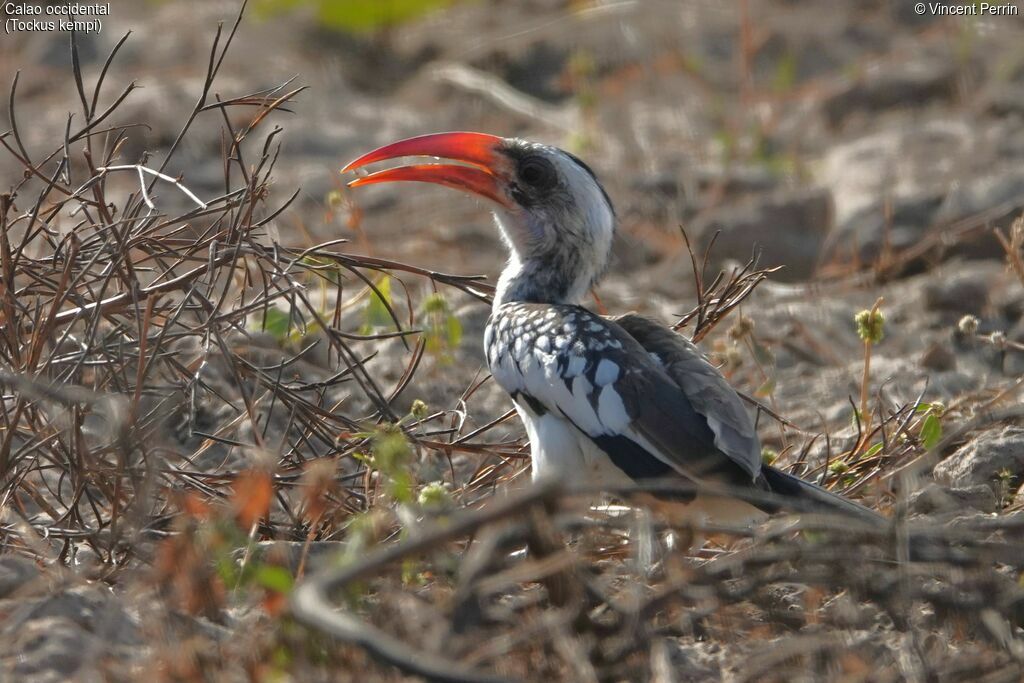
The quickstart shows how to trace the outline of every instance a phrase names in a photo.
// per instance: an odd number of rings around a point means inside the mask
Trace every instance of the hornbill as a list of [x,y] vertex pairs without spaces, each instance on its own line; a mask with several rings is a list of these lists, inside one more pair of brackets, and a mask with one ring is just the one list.
[[[751,523],[788,504],[798,509],[815,508],[879,522],[882,518],[868,509],[762,462],[760,443],[751,418],[735,390],[691,342],[653,320],[632,313],[609,320],[580,305],[608,264],[617,219],[610,198],[585,162],[566,151],[543,144],[473,132],[450,132],[409,138],[376,149],[347,164],[342,173],[397,157],[428,156],[461,162],[408,165],[377,171],[351,181],[350,187],[393,181],[425,181],[467,191],[493,201],[497,225],[509,251],[509,260],[499,278],[483,342],[490,373],[512,399],[529,435],[534,478],[557,477],[568,485],[598,488],[666,478],[696,483],[697,494],[683,499],[691,513],[718,523]],[[760,492],[743,500],[698,492],[709,484]]]

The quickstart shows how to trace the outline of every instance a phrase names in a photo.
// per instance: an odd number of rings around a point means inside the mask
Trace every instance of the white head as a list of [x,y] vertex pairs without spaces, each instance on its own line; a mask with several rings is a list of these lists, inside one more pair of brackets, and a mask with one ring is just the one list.
[[351,186],[398,180],[431,182],[472,192],[496,202],[495,218],[510,252],[509,263],[499,281],[495,307],[509,300],[552,303],[578,303],[607,267],[615,224],[615,215],[611,202],[589,167],[573,155],[555,147],[477,133],[444,133],[407,139],[370,152],[346,166],[343,172],[377,161],[404,156],[437,156],[471,165],[435,164],[405,166],[378,172],[351,182]]

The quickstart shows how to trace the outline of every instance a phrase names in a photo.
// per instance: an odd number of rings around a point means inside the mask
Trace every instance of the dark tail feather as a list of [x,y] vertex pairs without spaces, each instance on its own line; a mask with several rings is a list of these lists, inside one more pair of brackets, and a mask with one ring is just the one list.
[[[767,465],[762,467],[762,473],[772,492],[794,500],[798,508],[845,514],[852,516],[872,524],[889,525],[889,520],[881,515],[857,503],[830,492],[823,488]],[[927,561],[960,564],[970,564],[972,560],[970,554],[959,548],[952,547],[938,539],[921,536],[913,536],[908,539],[909,560],[923,562]],[[774,510],[765,510],[771,512],[786,508],[783,503]]]
[[886,523],[886,518],[859,504],[830,492],[823,488],[765,464],[762,468],[762,475],[773,493],[799,501],[798,507],[805,508],[818,509],[822,512],[832,512],[848,514],[871,523]]

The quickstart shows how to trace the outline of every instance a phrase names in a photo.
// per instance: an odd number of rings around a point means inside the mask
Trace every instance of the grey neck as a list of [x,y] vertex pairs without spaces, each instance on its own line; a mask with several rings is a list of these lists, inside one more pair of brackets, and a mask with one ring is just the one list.
[[523,262],[514,254],[500,276],[496,290],[493,304],[495,309],[505,303],[515,302],[561,304],[579,304],[593,283],[594,278],[589,275],[581,273],[579,268],[572,268],[566,260],[533,258]]

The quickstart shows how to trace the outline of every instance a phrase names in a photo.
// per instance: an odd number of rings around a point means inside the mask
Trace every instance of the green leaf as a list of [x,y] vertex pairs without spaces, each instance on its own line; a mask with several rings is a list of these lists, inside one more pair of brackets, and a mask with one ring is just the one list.
[[798,67],[796,56],[792,51],[787,51],[782,57],[777,64],[773,78],[773,87],[776,92],[786,92],[793,88],[797,81]]
[[881,451],[883,447],[883,443],[879,442],[874,445],[864,453],[863,457],[870,457],[875,455]]
[[293,10],[303,5],[316,7],[319,23],[330,28],[353,33],[367,33],[415,19],[431,11],[454,4],[455,0],[259,0],[255,4],[256,15],[262,18],[270,18],[281,13]]
[[265,312],[261,327],[265,331],[271,335],[278,343],[283,344],[289,339],[292,323],[291,315],[287,312],[275,307],[268,307]]
[[387,308],[392,304],[391,293],[390,277],[384,276],[376,285],[377,291],[371,291],[369,299],[364,310],[364,325],[361,331],[365,334],[370,334],[376,329],[394,327],[394,321]]
[[435,9],[441,8],[452,4],[453,0],[342,0],[320,0],[319,16],[322,22],[327,26],[355,32],[366,32],[412,20]]
[[433,293],[424,300],[422,307],[424,319],[424,339],[427,352],[434,356],[443,363],[450,363],[453,359],[450,353],[460,344],[462,337],[462,325],[458,318],[452,313],[450,305],[441,293]]
[[923,446],[929,450],[933,448],[938,444],[942,437],[942,430],[941,423],[938,417],[932,413],[925,417],[920,430],[920,436]]
[[215,569],[219,577],[226,586],[233,587],[239,582],[239,570],[233,558],[228,553],[219,553],[214,562]]
[[755,396],[762,397],[770,396],[775,389],[776,385],[776,381],[774,377],[770,377],[761,385],[755,390]]
[[256,567],[253,579],[259,585],[265,588],[281,593],[289,593],[293,586],[294,580],[290,572],[285,568],[280,566],[264,564],[261,564]]
[[453,315],[449,315],[447,321],[447,341],[449,349],[454,349],[458,347],[461,341],[463,330],[462,325],[459,319]]

